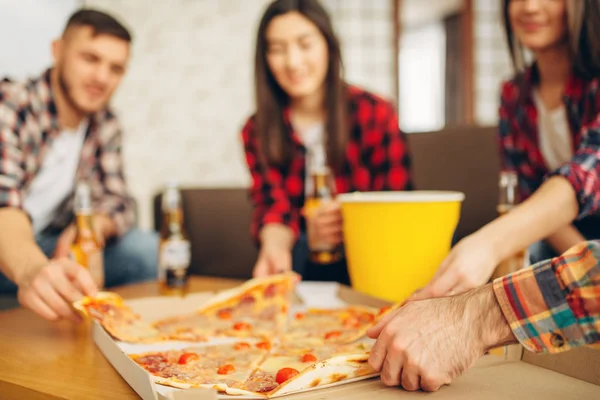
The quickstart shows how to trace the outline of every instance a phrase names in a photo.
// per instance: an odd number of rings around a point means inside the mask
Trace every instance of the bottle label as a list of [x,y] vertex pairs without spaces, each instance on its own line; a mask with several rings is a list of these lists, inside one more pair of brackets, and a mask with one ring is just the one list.
[[185,269],[189,267],[191,259],[191,246],[189,241],[185,240],[170,240],[162,243],[159,258],[159,264],[162,269]]

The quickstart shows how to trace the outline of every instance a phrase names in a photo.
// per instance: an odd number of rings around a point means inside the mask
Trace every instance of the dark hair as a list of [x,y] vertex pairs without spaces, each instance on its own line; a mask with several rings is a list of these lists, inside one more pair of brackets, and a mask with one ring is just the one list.
[[80,9],[73,14],[69,19],[64,30],[66,32],[69,28],[79,26],[88,26],[92,28],[94,35],[110,35],[131,43],[132,37],[128,30],[119,22],[113,17],[105,13],[91,9]]
[[[568,42],[572,59],[574,70],[583,76],[589,78],[600,76],[600,37],[597,30],[600,25],[600,0],[567,0]],[[503,16],[505,32],[510,53],[514,68],[518,71],[522,71],[525,67],[524,55],[522,46],[516,39],[510,22],[509,11],[510,0],[503,0]]]
[[315,24],[327,42],[329,58],[327,75],[325,81],[325,106],[326,110],[325,141],[329,165],[338,172],[344,164],[349,133],[347,129],[347,108],[346,95],[347,87],[342,78],[342,63],[340,46],[328,14],[317,0],[276,0],[269,5],[260,22],[256,42],[255,65],[255,90],[257,110],[256,117],[260,156],[262,162],[281,166],[287,164],[292,158],[292,140],[286,133],[286,123],[284,119],[284,109],[289,103],[289,97],[279,85],[269,69],[266,58],[267,45],[265,33],[270,22],[276,17],[293,11],[298,12]]

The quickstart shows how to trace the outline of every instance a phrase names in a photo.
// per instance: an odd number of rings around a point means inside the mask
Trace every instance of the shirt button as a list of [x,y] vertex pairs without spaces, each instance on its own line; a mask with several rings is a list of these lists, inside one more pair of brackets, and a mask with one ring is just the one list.
[[560,348],[564,346],[565,345],[565,341],[563,337],[560,334],[554,333],[551,336],[550,341],[552,346],[556,348]]

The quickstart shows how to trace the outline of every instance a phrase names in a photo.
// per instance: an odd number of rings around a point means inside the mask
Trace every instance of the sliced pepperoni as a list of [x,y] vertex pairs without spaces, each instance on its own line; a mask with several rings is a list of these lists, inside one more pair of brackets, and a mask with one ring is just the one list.
[[248,306],[253,305],[256,301],[255,297],[253,295],[249,294],[246,294],[242,296],[240,300],[240,305],[244,306]]
[[277,288],[276,284],[272,284],[268,285],[264,292],[264,297],[266,298],[270,298],[274,297],[277,293]]
[[275,380],[275,376],[271,374],[268,374],[262,371],[254,373],[250,380],[246,383],[245,388],[250,391],[258,393],[262,393],[269,392],[275,389],[278,385]]
[[218,318],[222,319],[223,320],[230,320],[232,317],[232,313],[233,309],[231,308],[226,308],[219,310],[217,313]]
[[301,358],[301,362],[306,363],[312,362],[316,362],[317,360],[317,359],[313,354],[307,353],[309,354],[304,354]]

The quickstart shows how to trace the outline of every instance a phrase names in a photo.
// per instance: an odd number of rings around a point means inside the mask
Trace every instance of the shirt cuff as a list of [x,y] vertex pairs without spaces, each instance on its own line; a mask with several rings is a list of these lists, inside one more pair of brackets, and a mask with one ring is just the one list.
[[546,180],[555,176],[560,176],[568,180],[568,181],[575,191],[578,207],[578,215],[577,220],[594,213],[598,210],[598,206],[594,200],[593,195],[586,187],[590,186],[584,177],[589,177],[590,173],[584,169],[581,165],[572,161],[562,165],[557,169],[546,176]]
[[538,353],[559,353],[581,345],[581,334],[575,318],[568,304],[552,267],[552,259],[538,263],[534,266],[494,280],[493,287],[496,298],[515,336],[527,350]]

